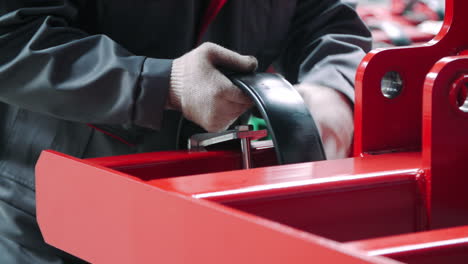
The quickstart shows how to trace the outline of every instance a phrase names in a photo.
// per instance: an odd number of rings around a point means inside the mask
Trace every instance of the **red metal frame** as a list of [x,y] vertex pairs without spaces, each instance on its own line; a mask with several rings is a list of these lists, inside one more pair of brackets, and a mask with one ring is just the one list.
[[[240,153],[233,151],[196,153],[186,152],[162,152],[84,160],[71,157],[52,151],[43,151],[36,168],[38,221],[46,242],[93,263],[303,263],[419,263],[464,263],[468,257],[468,178],[466,174],[468,163],[463,161],[468,153],[468,142],[463,137],[468,134],[468,114],[459,109],[467,82],[468,58],[462,55],[468,41],[462,12],[468,9],[468,2],[464,0],[447,0],[445,23],[442,31],[434,40],[424,46],[372,51],[362,62],[357,75],[355,122],[355,158],[280,166],[274,166],[275,161],[271,147],[261,146],[253,151],[257,169],[241,170]],[[383,74],[396,70],[403,78],[403,92],[393,100],[382,96],[380,84]]]
[[395,13],[390,10],[388,6],[380,6],[376,5],[372,6],[367,6],[359,5],[357,9],[359,16],[363,19],[366,24],[370,26],[374,43],[386,43],[390,45],[395,45],[387,34],[387,33],[379,29],[373,28],[383,22],[390,22],[394,24],[400,30],[406,35],[413,44],[421,43],[425,43],[430,40],[435,36],[430,33],[421,31],[414,22],[405,17],[400,13]]
[[[468,44],[468,35],[464,33],[468,25],[468,21],[465,17],[464,11],[468,6],[467,1],[447,0],[444,24],[438,35],[432,40],[426,44],[421,46],[403,47],[384,50],[380,49],[373,50],[365,57],[358,70],[356,79],[355,130],[355,155],[371,152],[415,150],[421,150],[422,124],[422,108],[423,88],[426,77],[433,66],[443,57],[458,55],[464,52]],[[404,87],[401,95],[393,99],[384,98],[381,93],[381,79],[388,71],[396,71],[402,76]]]
[[428,264],[445,263],[457,264],[465,263],[468,258],[468,226],[461,226],[463,227],[450,228],[411,234],[352,242],[345,244],[352,248],[364,251],[370,256],[384,256],[408,263],[424,263]]
[[[253,215],[212,202],[156,187],[118,171],[96,165],[89,161],[77,159],[53,152],[44,152],[38,165],[37,199],[38,207],[38,220],[47,242],[93,263],[152,263],[156,261],[164,263],[277,263],[288,261],[292,263],[309,263],[317,259],[339,261],[343,263],[395,263],[390,261],[359,254],[336,242]],[[245,172],[257,171],[256,175],[268,177],[269,172],[275,167],[266,167]],[[236,178],[236,172],[212,173],[213,178],[220,175]],[[292,170],[299,165],[290,165]],[[198,176],[180,177],[180,179],[194,177]]]

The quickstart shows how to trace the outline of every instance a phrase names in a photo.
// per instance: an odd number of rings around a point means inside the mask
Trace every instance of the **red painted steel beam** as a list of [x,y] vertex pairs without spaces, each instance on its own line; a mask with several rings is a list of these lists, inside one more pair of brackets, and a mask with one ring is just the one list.
[[82,160],[51,151],[47,151],[42,153],[36,169],[37,179],[37,218],[46,242],[93,263],[243,263],[310,263],[314,262],[331,263],[378,263],[382,264],[399,263],[385,258],[366,256],[332,241],[208,201],[197,199],[160,189],[133,178],[123,173]]
[[[87,159],[86,160],[94,164],[111,168],[135,176],[140,179],[146,181],[162,178],[199,174],[242,169],[242,161],[240,149],[236,150],[222,150],[201,152],[179,151],[169,151],[145,153],[126,155]],[[271,141],[260,141],[256,142],[252,142],[252,149],[251,154],[253,167],[261,167],[275,165],[277,164],[276,156]]]
[[452,228],[396,236],[379,238],[348,243],[344,244],[353,249],[366,251],[369,256],[384,256],[410,264],[434,264],[439,263],[462,264],[466,263],[468,259],[468,226]]
[[208,174],[191,177],[166,178],[152,180],[150,184],[159,188],[199,198],[209,199],[215,201],[222,201],[239,200],[254,197],[277,196],[283,193],[299,193],[311,190],[325,190],[329,188],[340,188],[344,186],[362,185],[363,181],[370,186],[374,183],[414,179],[422,169],[421,153],[413,152],[407,153],[397,153],[344,159],[276,166],[239,171],[225,172],[221,174]]
[[299,229],[339,241],[346,241],[418,231],[427,229],[427,222],[424,186],[424,177],[421,173],[421,161],[419,153],[400,153],[339,160],[289,165],[243,171],[238,171],[154,180],[150,184],[162,189],[213,201]]

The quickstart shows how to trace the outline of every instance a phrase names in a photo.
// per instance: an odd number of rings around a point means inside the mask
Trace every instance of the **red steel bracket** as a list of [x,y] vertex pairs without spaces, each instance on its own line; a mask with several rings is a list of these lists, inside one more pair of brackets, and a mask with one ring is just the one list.
[[[460,0],[446,0],[446,13],[443,27],[437,36],[427,44],[420,46],[372,50],[364,59],[358,69],[356,80],[355,131],[355,155],[359,156],[365,153],[376,153],[407,150],[421,150],[422,103],[424,83],[426,76],[435,63],[444,57],[458,55],[468,48],[468,35],[466,31],[468,24],[465,12],[468,8],[468,1]],[[382,96],[382,78],[390,72],[398,73],[402,82],[402,87],[399,95],[392,99]],[[395,77],[389,80],[395,81]]]

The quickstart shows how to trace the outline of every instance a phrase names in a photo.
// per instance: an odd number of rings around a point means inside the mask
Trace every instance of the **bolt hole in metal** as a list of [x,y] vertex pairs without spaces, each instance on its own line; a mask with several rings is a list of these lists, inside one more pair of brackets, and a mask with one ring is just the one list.
[[465,113],[468,113],[468,81],[467,79],[463,79],[459,85],[458,89],[456,89],[455,102],[458,109]]
[[388,71],[383,77],[381,81],[381,91],[383,95],[387,98],[392,99],[396,98],[401,92],[403,88],[403,81],[400,74],[398,72],[394,71]]

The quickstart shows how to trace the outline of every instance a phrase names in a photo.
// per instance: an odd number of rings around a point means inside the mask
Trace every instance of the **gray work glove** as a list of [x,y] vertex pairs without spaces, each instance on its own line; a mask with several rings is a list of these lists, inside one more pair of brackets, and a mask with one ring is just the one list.
[[196,123],[209,132],[216,132],[224,130],[231,124],[252,105],[252,101],[224,75],[220,71],[220,69],[235,72],[254,72],[257,66],[257,60],[251,56],[244,56],[215,44],[211,43],[204,43],[195,49],[187,53],[181,57],[173,61],[170,84],[168,101],[169,107],[181,111],[186,118]]

